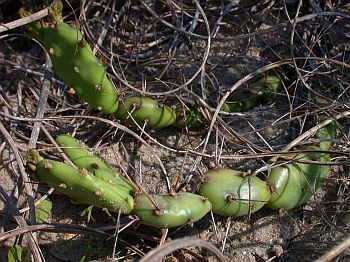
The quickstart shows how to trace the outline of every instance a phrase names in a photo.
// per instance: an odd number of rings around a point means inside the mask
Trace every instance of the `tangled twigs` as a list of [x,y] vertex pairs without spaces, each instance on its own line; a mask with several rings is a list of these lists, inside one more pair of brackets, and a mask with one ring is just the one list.
[[[13,203],[9,196],[8,196],[6,191],[0,186],[0,196],[2,200],[2,202],[6,203],[6,204],[9,209],[12,216],[13,216],[17,223],[21,228],[25,228],[28,226],[26,220],[22,217],[17,208]],[[45,260],[38,244],[34,237],[33,233],[31,232],[24,232],[27,239],[28,239],[29,245],[29,246],[36,261],[40,262]]]
[[164,244],[154,249],[148,253],[139,261],[142,262],[156,262],[161,261],[168,255],[172,253],[177,250],[189,247],[196,246],[206,249],[214,255],[219,259],[219,261],[223,262],[227,261],[226,257],[214,246],[211,244],[200,239],[198,239],[191,237],[186,237],[178,239],[177,239]]
[[[11,136],[6,129],[4,125],[0,121],[0,132],[3,136],[12,150],[18,165],[23,181],[25,190],[26,190],[28,204],[30,208],[30,217],[32,222],[35,221],[34,193],[31,185],[30,180],[25,170],[21,156],[15,143]],[[10,209],[11,213],[14,217],[19,225],[22,227],[28,225],[24,219],[20,214],[17,208],[13,204],[1,186],[1,195],[5,203],[7,203]],[[31,233],[26,233],[28,238],[30,247],[37,261],[43,261],[43,256],[40,249]]]
[[18,164],[23,181],[25,190],[26,190],[28,198],[28,202],[31,206],[31,210],[34,210],[33,200],[34,196],[34,193],[30,183],[30,180],[25,170],[21,156],[15,143],[11,136],[6,129],[4,125],[0,121],[0,132],[4,137],[8,144],[12,150]]
[[[51,63],[50,58],[46,53],[46,70],[44,76],[43,82],[38,105],[38,109],[36,114],[36,118],[41,119],[39,118],[43,118],[46,106],[48,96],[50,87],[52,82],[51,83],[52,74],[49,70],[51,67]],[[31,138],[29,142],[29,148],[34,148],[36,147],[36,143],[39,135],[40,129],[42,123],[40,122],[35,122],[32,131]]]

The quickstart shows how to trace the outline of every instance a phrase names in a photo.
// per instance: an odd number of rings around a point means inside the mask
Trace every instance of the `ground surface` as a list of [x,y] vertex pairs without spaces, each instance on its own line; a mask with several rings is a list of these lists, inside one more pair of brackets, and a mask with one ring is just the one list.
[[[310,60],[296,60],[299,76],[291,69],[277,69],[286,75],[285,83],[272,104],[257,106],[246,112],[227,115],[221,114],[213,129],[209,129],[209,122],[205,121],[198,127],[181,130],[171,127],[157,131],[132,129],[137,136],[119,129],[113,117],[104,115],[66,92],[68,88],[55,75],[49,85],[48,101],[41,106],[37,105],[45,87],[44,74],[45,55],[36,43],[15,33],[25,33],[23,26],[8,32],[9,36],[1,38],[0,46],[0,119],[4,127],[0,136],[0,182],[2,199],[0,217],[1,235],[18,226],[7,203],[11,202],[20,210],[26,207],[28,197],[19,163],[10,144],[22,157],[31,145],[45,151],[48,157],[60,157],[51,140],[61,133],[69,133],[80,139],[114,166],[152,193],[167,193],[167,179],[172,188],[180,186],[194,193],[205,172],[216,166],[228,167],[246,172],[260,169],[269,163],[270,156],[264,157],[249,142],[270,154],[278,152],[316,123],[313,116],[321,114],[332,116],[349,115],[349,58],[350,6],[344,1],[307,1],[298,8],[298,1],[268,1],[237,1],[238,5],[229,6],[230,1],[200,1],[205,17],[192,1],[91,1],[79,7],[78,1],[70,1],[88,41],[94,47],[100,59],[106,63],[110,75],[119,91],[127,96],[149,92],[163,92],[154,98],[175,108],[182,104],[206,108],[210,120],[218,102],[225,92],[241,79],[259,69],[251,81],[243,81],[237,88],[243,88],[266,73],[266,64],[272,69],[275,65],[293,57],[318,57]],[[332,167],[326,183],[306,205],[288,212],[279,212],[265,208],[254,214],[236,219],[209,214],[192,226],[188,225],[168,231],[167,240],[190,236],[199,238],[215,245],[232,261],[310,261],[324,254],[348,236],[350,223],[349,202],[349,117],[340,117],[339,122],[339,133],[332,150]],[[68,197],[53,193],[48,198],[53,202],[53,208],[45,223],[63,226],[60,232],[46,232],[39,230],[36,235],[41,251],[47,261],[82,261],[111,261],[115,239],[87,232],[81,234],[67,230],[68,225],[83,225],[114,234],[117,220],[123,229],[119,235],[114,257],[129,261],[138,261],[141,255],[156,247],[160,241],[161,233],[157,230],[138,224],[133,216],[123,216],[118,220],[116,215],[93,209],[90,217],[81,213],[87,206],[72,204]],[[174,253],[167,261],[180,261],[202,259],[214,260],[210,253],[196,249],[184,249]],[[3,1],[0,17],[4,23],[18,19],[15,12],[22,5],[21,1]],[[22,235],[0,242],[0,261],[6,261],[7,251],[14,244],[27,246],[28,240]],[[45,118],[36,143],[33,137],[33,120],[39,107],[43,110]],[[47,185],[29,182],[37,200],[47,192]],[[26,7],[36,11],[43,8],[41,1],[26,1]],[[66,21],[74,21],[73,14],[66,5],[64,11]],[[346,252],[338,256],[334,261],[349,261],[350,254]],[[212,38],[208,47],[206,19],[210,28]],[[213,132],[204,151],[203,147],[208,131]],[[315,96],[322,97],[322,105],[313,103]],[[169,92],[192,79],[176,93]],[[262,179],[268,174],[266,170],[258,174]],[[174,30],[182,25],[187,33]],[[307,138],[297,144],[314,142]],[[172,27],[164,24],[161,19],[171,23]],[[24,211],[18,216],[29,217]],[[296,23],[287,19],[298,18]],[[6,131],[13,140],[9,142]],[[141,142],[140,136],[145,140],[146,144]]]

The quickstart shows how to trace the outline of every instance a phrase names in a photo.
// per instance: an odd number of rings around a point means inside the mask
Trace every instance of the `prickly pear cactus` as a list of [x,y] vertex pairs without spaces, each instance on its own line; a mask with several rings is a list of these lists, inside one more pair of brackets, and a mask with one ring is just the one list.
[[[259,210],[266,204],[269,208],[289,210],[306,203],[315,192],[324,183],[331,167],[325,163],[330,160],[330,154],[319,152],[321,143],[317,146],[309,146],[304,149],[315,152],[309,153],[290,154],[286,163],[279,161],[269,174],[265,182],[255,176],[250,176],[238,171],[222,168],[212,170],[205,174],[205,180],[201,185],[197,194],[187,193],[179,193],[174,196],[164,195],[141,194],[132,199],[133,188],[130,182],[115,175],[114,170],[100,158],[90,152],[78,141],[67,135],[61,135],[56,140],[63,148],[70,159],[76,164],[78,168],[59,162],[42,158],[34,149],[27,154],[27,162],[29,167],[36,172],[39,180],[47,183],[58,191],[71,197],[73,201],[108,209],[114,212],[132,213],[139,217],[142,223],[159,228],[170,228],[192,223],[200,219],[212,209],[214,213],[225,216],[237,217],[250,214]],[[316,135],[321,139],[333,139],[337,133],[331,126],[325,130],[321,129]],[[326,165],[319,165],[309,161],[317,161]]]
[[[305,177],[307,181],[307,185],[303,190],[303,194],[298,204],[298,206],[308,202],[311,197],[316,191],[321,186],[325,183],[327,177],[331,166],[322,164],[330,160],[330,155],[325,153],[314,152],[316,153],[305,153],[299,154],[295,157],[299,162],[294,163],[301,171]],[[318,152],[319,148],[315,146],[309,146],[304,149],[309,150],[314,150]],[[320,162],[320,164],[302,163],[303,160],[307,160]]]
[[228,112],[242,112],[247,111],[255,107],[260,105],[271,104],[274,100],[277,93],[282,85],[282,81],[278,75],[268,75],[261,78],[255,82],[249,85],[248,89],[239,90],[233,93],[229,98],[223,105],[222,110]]
[[299,203],[303,195],[305,189],[308,185],[307,180],[301,170],[294,164],[292,163],[287,165],[279,166],[273,168],[267,179],[267,182],[270,186],[272,191],[272,195],[267,205],[269,207],[273,209],[282,209],[287,210],[295,208]]
[[[271,188],[273,193],[271,198],[267,205],[271,208],[276,209],[292,209],[308,202],[317,189],[321,187],[325,182],[330,170],[330,166],[325,164],[331,158],[329,154],[316,151],[329,149],[332,143],[330,140],[335,138],[337,133],[336,122],[332,122],[319,130],[315,136],[322,141],[316,146],[308,146],[304,150],[315,151],[314,153],[303,153],[290,156],[292,163],[285,164],[281,166],[273,168],[268,176],[267,181]],[[321,163],[303,163],[302,161],[316,161]],[[325,120],[326,116],[321,116],[320,119]]]
[[173,125],[179,128],[185,128],[189,127],[198,126],[199,123],[200,125],[200,121],[203,117],[202,114],[199,109],[195,108],[189,108],[191,109],[183,108],[179,108],[175,110],[176,116],[176,121]]
[[[316,133],[316,136],[319,140],[320,138],[319,148],[323,150],[329,150],[332,144],[332,139],[335,139],[337,135],[337,130],[338,130],[336,121],[334,121],[322,128]],[[329,118],[328,117],[324,115],[321,115],[319,120],[322,121],[323,121]]]

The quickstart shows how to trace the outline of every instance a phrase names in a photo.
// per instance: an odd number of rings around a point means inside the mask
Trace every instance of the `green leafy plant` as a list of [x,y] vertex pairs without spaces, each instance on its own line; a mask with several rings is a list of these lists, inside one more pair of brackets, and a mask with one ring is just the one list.
[[36,207],[36,222],[39,223],[44,223],[47,219],[51,213],[52,207],[52,203],[50,199],[46,198],[45,197]]
[[10,248],[7,254],[7,261],[10,262],[30,262],[31,260],[30,256],[30,252],[28,252],[27,248],[22,248],[21,246],[15,245]]

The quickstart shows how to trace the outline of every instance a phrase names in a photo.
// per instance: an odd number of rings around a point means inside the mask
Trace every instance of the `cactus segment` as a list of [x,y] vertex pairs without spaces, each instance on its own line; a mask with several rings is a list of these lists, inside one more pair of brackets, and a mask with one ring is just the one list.
[[282,82],[279,76],[275,75],[269,75],[264,77],[249,85],[248,89],[239,90],[235,92],[230,96],[228,101],[223,105],[222,110],[226,112],[242,112],[247,111],[259,105],[271,104],[274,101],[276,93],[278,92],[281,86]]
[[93,106],[99,108],[105,113],[112,114],[118,109],[118,97],[114,87],[107,77],[105,67],[101,64],[93,53],[90,47],[85,41],[82,35],[78,29],[63,22],[59,22],[56,24],[42,28],[42,41],[50,56],[52,63],[54,72],[63,79],[66,84],[74,89],[76,94]]
[[112,185],[96,177],[85,169],[76,169],[76,168],[58,161],[44,159],[37,164],[37,176],[40,181],[45,182],[59,192],[66,194],[76,203],[92,205],[101,208],[105,208],[113,212],[119,212],[119,210],[123,213],[128,214],[132,211],[134,202],[132,196],[122,191],[116,191]]
[[[298,204],[298,206],[308,202],[311,197],[316,191],[319,188],[324,184],[328,175],[330,169],[329,165],[314,164],[310,164],[298,162],[294,164],[301,170],[307,181],[306,187],[303,190],[304,192]],[[313,153],[309,154],[298,154],[295,158],[298,160],[309,160],[322,162],[326,162],[330,160],[330,155],[323,153]],[[318,150],[319,148],[314,146],[306,147],[306,150]]]
[[[53,71],[69,86],[75,90],[75,93],[91,105],[100,109],[105,113],[112,114],[118,109],[118,96],[114,87],[107,77],[105,67],[101,64],[93,53],[89,45],[87,44],[78,28],[69,25],[63,22],[62,15],[62,2],[56,1],[49,7],[49,13],[48,24],[34,22],[28,25],[27,27],[34,37],[41,41],[51,58]],[[27,16],[31,14],[23,9],[20,16]]]
[[268,75],[266,76],[261,78],[255,82],[250,85],[250,88],[260,91],[261,90],[265,87],[271,92],[273,93],[277,93],[279,90],[282,84],[282,81],[280,77],[276,74],[271,74],[273,75]]
[[55,140],[62,150],[75,165],[80,168],[84,168],[91,172],[98,168],[103,168],[110,169],[109,165],[102,159],[92,152],[88,150],[86,145],[74,138],[66,134],[60,134]]
[[299,203],[302,198],[304,193],[304,189],[308,187],[309,185],[305,176],[299,168],[295,164],[291,163],[285,166],[279,166],[272,168],[271,172],[268,177],[267,180],[268,185],[271,187],[272,193],[270,200],[267,204],[267,206],[273,209],[282,209],[287,210],[295,208]]
[[135,190],[134,188],[128,180],[122,176],[121,176],[115,172],[117,171],[113,171],[110,169],[100,168],[93,170],[93,174],[98,178],[113,185],[117,191],[122,191],[128,194],[133,194]]
[[[159,104],[158,102],[152,99],[145,97],[130,97],[119,103],[119,107],[116,113],[116,117],[120,120],[130,125],[134,125],[133,119],[142,127],[146,121],[146,127],[153,129],[158,129],[166,127],[175,123],[176,115],[174,111],[168,106]],[[129,115],[128,112],[131,114],[132,118]]]
[[[321,140],[320,141],[319,145],[320,149],[325,150],[329,150],[330,146],[331,148],[332,143],[331,139],[335,139],[337,135],[337,125],[335,121],[334,121],[322,128],[316,133],[316,137]],[[320,118],[321,121],[323,121],[327,119],[327,117],[323,115],[321,115]]]
[[249,91],[250,90],[240,90],[231,95],[228,101],[223,105],[223,111],[230,112],[242,112],[247,111],[252,108],[258,105],[261,99],[261,94]]
[[195,222],[202,218],[205,214],[211,210],[211,203],[204,197],[191,193],[183,192],[185,193],[179,193],[175,196],[165,195],[148,195],[157,206],[156,208],[145,194],[138,195],[135,199],[135,204],[133,213],[138,216],[143,224],[149,225],[158,228],[171,228]]
[[130,182],[122,176],[118,175],[116,170],[111,167],[101,158],[92,152],[90,152],[84,144],[74,138],[66,134],[62,134],[57,137],[55,141],[61,146],[63,151],[68,157],[77,167],[85,169],[92,173],[98,178],[115,185],[117,190],[121,190],[130,193],[134,189]]
[[[329,165],[310,164],[306,163],[297,162],[295,163],[291,163],[286,166],[278,167],[273,168],[267,179],[267,182],[271,187],[273,191],[272,196],[267,205],[271,208],[276,209],[291,209],[307,202],[316,191],[320,187],[323,185],[328,175],[330,169]],[[307,154],[303,153],[292,156],[297,160],[309,160],[323,162],[328,162],[331,158],[329,154],[318,152]],[[337,126],[335,122],[333,122],[319,130],[315,135],[320,139],[330,140],[335,138],[337,133]],[[309,146],[304,149],[309,150],[318,151],[321,150],[328,150],[331,146],[331,141],[321,141],[318,146]],[[327,116],[320,116],[320,120],[325,120]]]
[[271,197],[271,192],[265,182],[254,176],[242,177],[242,172],[234,170],[222,168],[209,171],[205,175],[205,182],[200,187],[198,193],[203,196],[207,197],[212,204],[214,213],[224,216],[228,216],[237,217],[246,215],[255,212],[263,207]]
[[203,117],[201,112],[199,109],[195,108],[191,108],[189,109],[182,107],[183,108],[179,108],[175,111],[176,115],[176,121],[173,125],[179,128],[192,127],[197,125]]

